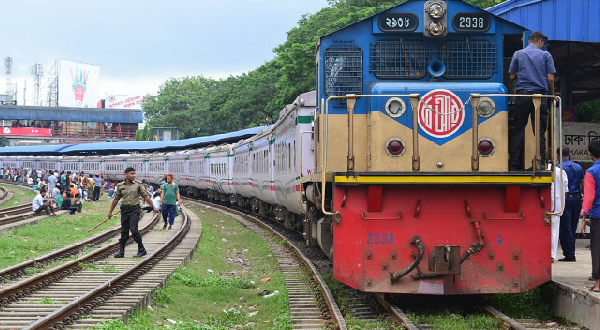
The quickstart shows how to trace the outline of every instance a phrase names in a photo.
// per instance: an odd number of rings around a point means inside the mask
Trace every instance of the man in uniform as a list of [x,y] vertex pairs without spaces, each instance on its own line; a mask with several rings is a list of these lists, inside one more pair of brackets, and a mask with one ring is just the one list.
[[563,168],[568,177],[568,192],[566,195],[566,200],[564,212],[560,219],[560,232],[559,236],[560,242],[563,252],[564,258],[558,259],[560,261],[575,261],[575,241],[576,231],[582,206],[581,195],[581,188],[584,183],[584,173],[582,167],[578,164],[570,160],[570,149],[566,146],[562,146]]
[[[140,182],[134,180],[136,172],[134,168],[129,167],[125,171],[125,180],[117,185],[113,201],[108,214],[108,218],[113,217],[112,212],[118,203],[122,198],[121,223],[120,251],[113,256],[116,258],[123,258],[124,254],[125,246],[129,236],[130,230],[134,240],[138,245],[138,253],[134,256],[141,257],[147,254],[142,242],[141,234],[138,231],[138,225],[141,209],[139,201],[140,196],[146,200],[151,205],[153,205],[151,198],[143,188]],[[153,208],[154,212],[159,213],[159,209]]]

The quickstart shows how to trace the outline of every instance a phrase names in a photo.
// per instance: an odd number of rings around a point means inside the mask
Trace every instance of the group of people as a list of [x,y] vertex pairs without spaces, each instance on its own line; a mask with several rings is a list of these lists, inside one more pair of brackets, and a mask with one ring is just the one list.
[[[558,169],[555,175],[556,179],[553,187],[552,194],[558,196],[558,190],[565,193],[565,202],[563,215],[552,215],[552,261],[555,261],[558,241],[560,242],[564,257],[557,260],[575,262],[575,235],[580,215],[590,218],[590,243],[592,262],[592,275],[589,279],[594,281],[593,291],[600,292],[600,185],[595,184],[600,181],[600,141],[593,141],[588,146],[588,152],[593,164],[584,174],[582,167],[569,159],[570,150],[565,147],[562,151],[563,160],[562,169]],[[528,95],[539,94],[547,96],[541,101],[539,123],[540,130],[539,134],[541,165],[546,163],[546,146],[545,135],[547,127],[548,109],[548,103],[557,100],[554,94],[554,75],[556,71],[552,55],[543,49],[545,42],[543,34],[537,30],[530,35],[527,47],[514,53],[508,70],[511,79],[516,79],[515,90],[516,94]],[[531,117],[532,128],[536,120],[533,101],[531,96],[515,97],[515,106],[509,109],[509,171],[524,170],[523,148],[525,127]],[[562,209],[562,205],[556,205],[559,198],[553,203],[556,211]],[[580,196],[583,188],[583,202]],[[559,181],[562,176],[563,180]]]
[[[563,209],[563,212],[552,216],[551,223],[552,228],[551,243],[551,251],[552,263],[555,259],[559,240],[564,256],[557,261],[576,262],[575,247],[576,233],[581,215],[583,219],[581,233],[585,232],[584,228],[589,220],[590,232],[590,243],[592,266],[592,273],[589,279],[595,282],[591,289],[595,292],[600,292],[600,185],[595,184],[600,181],[600,141],[592,141],[588,147],[588,153],[593,163],[591,167],[584,172],[580,165],[570,160],[570,151],[568,147],[562,147],[562,168],[556,166],[555,181],[552,187],[553,211],[559,212]],[[563,193],[565,204],[561,204]],[[561,152],[560,148],[557,153]]]

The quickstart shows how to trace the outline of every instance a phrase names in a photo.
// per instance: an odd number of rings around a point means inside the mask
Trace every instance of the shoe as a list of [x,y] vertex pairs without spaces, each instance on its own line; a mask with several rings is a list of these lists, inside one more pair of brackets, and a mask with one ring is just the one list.
[[558,261],[567,262],[575,262],[576,260],[576,258],[572,257],[574,258],[569,258],[566,257],[558,259]]
[[169,224],[168,230],[172,230],[172,226],[170,225]]
[[162,229],[165,230],[167,228],[167,224],[166,223],[164,224]]
[[147,251],[144,249],[142,250],[138,250],[138,253],[133,257],[142,257],[146,255],[147,255]]
[[555,258],[551,258],[551,263],[554,263],[555,262]]
[[119,251],[118,253],[114,254],[114,258],[124,258],[124,251]]

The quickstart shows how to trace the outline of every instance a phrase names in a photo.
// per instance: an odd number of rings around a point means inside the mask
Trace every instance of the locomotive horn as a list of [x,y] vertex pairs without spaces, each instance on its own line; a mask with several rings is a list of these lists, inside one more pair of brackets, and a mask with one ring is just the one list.
[[442,76],[445,72],[446,70],[446,66],[444,62],[440,60],[436,59],[435,59],[429,64],[428,69],[428,71],[432,76],[437,78],[438,77]]

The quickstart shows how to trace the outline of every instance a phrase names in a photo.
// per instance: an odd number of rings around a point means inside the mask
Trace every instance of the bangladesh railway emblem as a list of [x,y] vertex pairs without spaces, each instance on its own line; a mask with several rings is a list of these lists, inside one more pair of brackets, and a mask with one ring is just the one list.
[[433,137],[438,138],[444,138],[452,135],[463,125],[465,117],[465,112],[463,104],[460,98],[456,95],[448,90],[436,89],[423,96],[419,104],[418,115],[418,119],[419,125],[424,132]]

